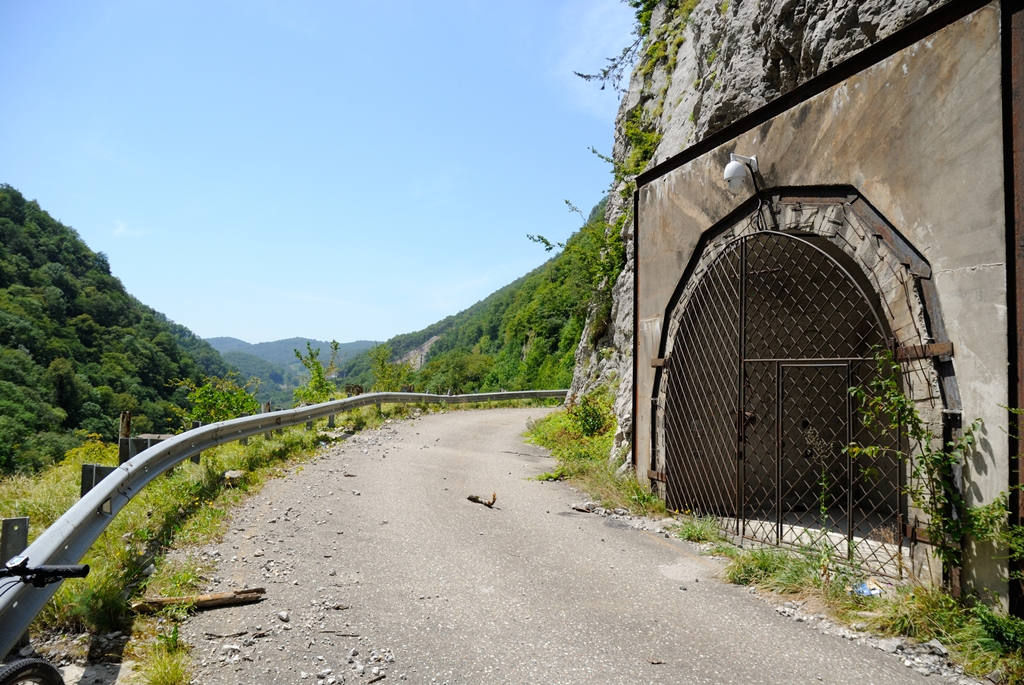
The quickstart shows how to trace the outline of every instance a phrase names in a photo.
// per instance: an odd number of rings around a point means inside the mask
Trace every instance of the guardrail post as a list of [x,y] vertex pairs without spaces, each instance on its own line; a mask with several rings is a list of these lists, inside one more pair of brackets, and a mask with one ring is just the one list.
[[90,490],[104,478],[116,469],[116,467],[93,464],[82,464],[81,475],[80,498],[85,496]]
[[28,531],[29,521],[28,517],[3,518],[0,528],[0,563],[4,563],[22,552],[28,545]]
[[[201,452],[197,452],[197,453],[190,457],[190,459],[194,464],[200,464]],[[191,425],[191,429],[196,429],[202,426],[201,422],[197,420],[194,420]]]
[[126,462],[130,457],[129,453],[130,449],[129,441],[131,433],[131,411],[122,411],[120,415],[118,439],[118,450],[119,464]]
[[[29,521],[28,517],[4,518],[0,527],[0,563],[4,563],[13,557],[23,552],[28,547],[28,533]],[[11,651],[19,649],[29,644],[29,634],[27,629],[20,637]]]
[[331,429],[335,428],[335,415],[331,413],[328,417],[328,420],[327,425],[329,429]]
[[[271,404],[269,401],[263,403],[262,408],[262,413],[269,413],[271,410]],[[272,431],[267,431],[264,435],[267,440],[271,440],[273,435]]]
[[[247,436],[239,439],[239,444],[244,447],[248,445],[248,438]],[[243,414],[241,418],[248,416],[250,415],[248,414]]]
[[125,437],[119,438],[119,464],[122,464],[150,447],[174,436],[170,434],[150,434],[140,434],[134,437]]

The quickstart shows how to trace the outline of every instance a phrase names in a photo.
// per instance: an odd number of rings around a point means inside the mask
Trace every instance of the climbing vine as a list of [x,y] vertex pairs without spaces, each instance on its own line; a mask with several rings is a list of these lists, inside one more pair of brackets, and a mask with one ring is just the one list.
[[990,541],[1008,547],[1011,558],[1024,558],[1024,534],[1008,525],[1007,497],[1004,493],[985,506],[969,506],[954,482],[954,474],[977,447],[977,436],[982,427],[982,419],[976,419],[962,430],[960,435],[944,442],[934,434],[900,386],[899,379],[901,369],[889,350],[876,353],[876,375],[866,386],[854,386],[850,390],[866,427],[900,432],[906,441],[895,447],[853,443],[846,448],[853,459],[860,457],[874,458],[892,453],[907,465],[908,476],[905,491],[913,505],[925,515],[927,533],[936,553],[947,567],[961,566],[963,543],[972,540],[978,542]]

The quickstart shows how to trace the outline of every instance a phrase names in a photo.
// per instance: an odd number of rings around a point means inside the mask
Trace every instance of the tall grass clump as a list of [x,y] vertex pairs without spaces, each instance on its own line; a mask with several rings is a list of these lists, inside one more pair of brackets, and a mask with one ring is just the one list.
[[880,600],[875,596],[864,596],[851,592],[852,588],[861,584],[866,578],[865,574],[837,557],[835,549],[826,544],[816,544],[804,548],[792,549],[775,547],[733,548],[728,552],[729,561],[722,574],[727,582],[755,586],[774,593],[804,597],[816,597],[840,619],[855,617],[874,609]]
[[148,644],[143,654],[144,663],[141,669],[142,680],[148,685],[179,685],[192,682],[191,661],[187,644],[179,638],[178,624],[173,624],[169,632],[158,632]]
[[880,604],[871,627],[886,634],[909,636],[921,641],[937,639],[948,648],[967,673],[977,676],[984,676],[998,672],[1007,683],[1024,683],[1024,620],[978,601],[976,597],[957,599],[941,588],[916,584],[899,587],[893,594]]
[[582,490],[608,508],[624,508],[639,514],[665,513],[664,502],[651,492],[649,485],[640,482],[632,472],[620,477],[616,475],[617,464],[610,459],[617,422],[612,408],[613,398],[610,388],[601,388],[583,396],[577,403],[530,424],[526,436],[530,441],[551,451],[557,465],[555,469],[538,477],[543,480],[566,480]]
[[725,537],[720,529],[718,520],[713,516],[683,516],[674,530],[676,537],[688,541],[698,543],[723,541]]

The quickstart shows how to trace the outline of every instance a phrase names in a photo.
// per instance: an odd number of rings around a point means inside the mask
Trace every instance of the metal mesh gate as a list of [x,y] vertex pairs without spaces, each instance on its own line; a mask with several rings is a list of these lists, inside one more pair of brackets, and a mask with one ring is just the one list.
[[668,505],[674,509],[719,517],[725,527],[742,536],[770,544],[830,545],[840,554],[876,572],[899,575],[902,519],[901,464],[891,453],[870,461],[862,455],[853,460],[844,448],[853,441],[894,447],[899,436],[889,434],[868,435],[851,401],[848,388],[867,383],[875,372],[874,351],[890,344],[886,328],[860,284],[841,263],[809,238],[764,231],[728,242],[695,281],[678,315],[678,326],[671,348],[663,412],[664,448]]

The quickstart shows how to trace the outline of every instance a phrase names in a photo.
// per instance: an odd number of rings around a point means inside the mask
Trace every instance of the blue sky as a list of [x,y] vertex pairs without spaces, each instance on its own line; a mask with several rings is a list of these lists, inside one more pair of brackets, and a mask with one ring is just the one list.
[[10,184],[79,233],[93,250],[104,252],[129,293],[204,337],[232,336],[255,342],[298,336],[336,340],[379,339],[416,330],[471,305],[550,257],[525,237],[530,232],[563,241],[581,222],[562,202],[567,198],[585,211],[608,189],[612,170],[587,148],[611,153],[617,96],[573,76],[573,70],[594,72],[630,40],[632,13],[620,0],[423,1],[127,0],[4,2],[0,2],[0,64],[5,81],[0,106],[0,182]]

